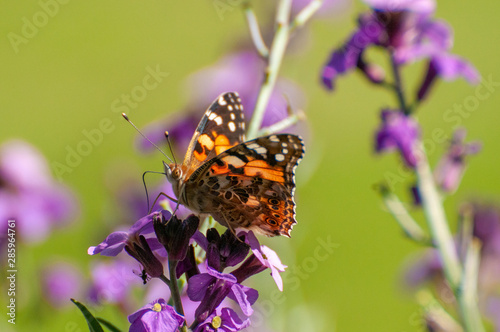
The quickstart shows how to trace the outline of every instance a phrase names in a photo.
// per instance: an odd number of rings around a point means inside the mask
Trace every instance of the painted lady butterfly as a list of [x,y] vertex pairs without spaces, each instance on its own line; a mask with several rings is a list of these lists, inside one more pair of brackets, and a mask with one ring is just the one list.
[[304,143],[297,135],[277,134],[258,138],[245,142],[245,127],[242,104],[238,93],[225,93],[218,97],[204,114],[192,138],[182,165],[173,163],[164,165],[168,181],[172,183],[174,192],[180,203],[197,213],[208,214],[221,224],[232,229],[240,228],[250,229],[268,236],[284,235],[288,237],[295,222],[295,205],[293,197],[295,187],[294,178],[294,171],[304,154]]

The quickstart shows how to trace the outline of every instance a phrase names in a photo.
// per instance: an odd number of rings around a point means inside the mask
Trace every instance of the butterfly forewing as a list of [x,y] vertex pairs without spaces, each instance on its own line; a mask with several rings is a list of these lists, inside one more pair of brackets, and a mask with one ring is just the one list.
[[244,141],[245,139],[245,127],[242,104],[238,93],[229,93],[221,94],[205,112],[192,138],[183,163],[187,169],[186,179],[194,171],[204,163],[226,150]]
[[211,214],[216,220],[225,225],[234,228],[242,227],[255,230],[268,236],[283,235],[288,236],[295,221],[295,205],[293,198],[295,185],[294,178],[294,172],[304,153],[304,146],[302,141],[298,136],[286,134],[261,137],[235,146],[223,152],[204,164],[194,172],[186,183],[187,199],[190,205],[198,206],[199,210]]

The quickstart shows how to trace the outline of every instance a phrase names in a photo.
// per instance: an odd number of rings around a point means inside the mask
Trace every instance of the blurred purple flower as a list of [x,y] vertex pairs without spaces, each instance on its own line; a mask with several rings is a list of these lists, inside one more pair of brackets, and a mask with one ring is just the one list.
[[154,331],[171,332],[176,332],[184,323],[184,317],[175,312],[174,308],[167,304],[167,302],[161,298],[146,305],[134,313],[128,316],[128,319],[131,324],[129,331],[132,332],[150,332]]
[[500,208],[492,204],[479,204],[472,204],[473,218],[473,235],[482,242],[482,253],[489,255],[498,255],[500,258]]
[[206,318],[202,323],[197,326],[193,332],[225,332],[240,331],[250,326],[250,319],[248,318],[243,321],[241,320],[235,311],[229,308],[222,308],[219,314],[215,312]]
[[445,22],[432,19],[431,17],[435,9],[435,0],[421,0],[417,1],[409,0],[365,0],[365,2],[373,8],[372,12],[360,15],[358,22],[358,28],[344,45],[333,52],[322,72],[322,80],[327,89],[334,89],[334,82],[337,77],[357,67],[373,82],[378,83],[382,82],[384,76],[377,67],[366,63],[363,57],[363,52],[370,46],[377,46],[390,50],[397,65],[402,65],[422,59],[429,59],[430,63],[428,73],[418,93],[420,100],[426,95],[435,77],[440,76],[447,80],[463,77],[471,83],[478,83],[479,75],[473,66],[464,60],[454,55],[448,54],[454,42],[451,29]]
[[412,288],[416,288],[427,282],[432,280],[435,278],[442,278],[442,264],[440,259],[439,254],[436,249],[429,249],[424,251],[422,255],[409,267],[405,273],[404,278],[406,285]]
[[468,81],[473,84],[477,84],[480,80],[480,76],[476,69],[467,61],[456,55],[444,53],[442,54],[437,54],[430,60],[426,74],[417,93],[417,99],[422,102],[428,95],[430,89],[438,76],[447,81],[452,81],[460,77],[464,77]]
[[383,110],[381,113],[382,124],[376,132],[375,149],[377,153],[392,151],[396,149],[400,152],[406,165],[411,168],[415,168],[417,161],[416,149],[416,144],[420,136],[420,129],[417,122],[400,111],[396,110]]
[[252,250],[253,254],[260,262],[264,266],[271,269],[271,274],[277,285],[280,291],[283,291],[283,282],[281,277],[280,272],[284,272],[287,266],[282,264],[280,259],[276,253],[272,250],[266,246],[260,244],[252,231],[247,232],[247,242],[250,246]]
[[187,293],[189,297],[192,301],[202,301],[196,310],[195,316],[198,321],[204,321],[208,316],[212,314],[215,310],[227,296],[236,301],[245,315],[250,316],[253,312],[251,305],[257,300],[258,292],[251,288],[242,285],[238,283],[236,278],[232,275],[218,272],[207,264],[207,272],[196,275],[189,279]]
[[453,192],[457,189],[465,170],[465,159],[467,155],[477,154],[481,148],[481,144],[478,142],[474,142],[465,144],[464,142],[466,134],[466,129],[460,129],[454,132],[453,138],[446,154],[444,154],[434,171],[434,175],[438,186],[445,192]]
[[50,304],[56,308],[59,308],[71,305],[70,298],[78,298],[82,296],[83,290],[83,279],[80,271],[76,267],[71,264],[63,262],[52,263],[44,267],[41,276],[42,290],[44,297]]
[[89,292],[89,299],[94,303],[100,304],[104,302],[113,303],[119,303],[123,305],[127,304],[128,296],[132,286],[138,286],[142,284],[142,281],[132,272],[136,265],[132,260],[117,259],[107,262],[98,262],[91,267],[91,277],[92,283]]
[[[47,237],[54,226],[60,226],[74,218],[77,208],[77,203],[71,191],[66,187],[55,182],[50,172],[48,164],[42,154],[31,145],[21,140],[12,140],[4,143],[0,148],[0,220],[6,220],[13,219],[17,221],[16,226],[21,239],[30,242],[38,242],[43,240]],[[6,234],[7,223],[3,222],[1,228],[2,234]]]

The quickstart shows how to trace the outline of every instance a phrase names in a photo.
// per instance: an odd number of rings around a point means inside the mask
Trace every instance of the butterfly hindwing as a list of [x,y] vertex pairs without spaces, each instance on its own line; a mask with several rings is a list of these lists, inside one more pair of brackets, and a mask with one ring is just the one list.
[[294,172],[304,153],[304,146],[302,141],[298,136],[286,134],[279,134],[259,138],[239,144],[223,152],[201,166],[193,173],[186,183],[186,191],[192,193],[187,197],[191,204],[196,204],[209,213],[219,222],[234,228],[241,227],[255,230],[268,236],[283,235],[288,236],[295,221],[295,205],[293,197],[295,187]]
[[230,92],[220,95],[205,112],[191,140],[183,165],[187,166],[188,172],[187,177],[196,169],[209,160],[226,150],[240,143],[245,140],[245,125],[241,100],[238,94]]

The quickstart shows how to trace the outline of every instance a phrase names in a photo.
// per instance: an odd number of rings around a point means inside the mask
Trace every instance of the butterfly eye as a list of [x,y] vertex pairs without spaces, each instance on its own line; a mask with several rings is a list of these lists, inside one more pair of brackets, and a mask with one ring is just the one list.
[[179,178],[181,177],[181,173],[182,173],[180,169],[179,168],[175,168],[173,171],[173,173],[172,173],[175,178]]

